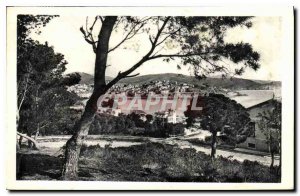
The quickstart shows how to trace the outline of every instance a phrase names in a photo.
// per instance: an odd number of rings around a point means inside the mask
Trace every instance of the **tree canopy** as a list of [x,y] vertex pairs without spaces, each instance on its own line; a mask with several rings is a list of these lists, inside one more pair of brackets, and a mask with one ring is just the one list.
[[[114,34],[122,32],[124,37],[115,46],[110,46],[107,52],[111,53],[121,47],[128,47],[127,42],[132,39],[144,38],[148,39],[140,41],[144,43],[148,41],[149,45],[149,52],[143,56],[141,60],[126,71],[120,73],[119,77],[126,77],[141,65],[140,61],[147,61],[159,58],[163,58],[167,62],[171,62],[176,59],[179,59],[178,68],[188,64],[193,70],[197,78],[202,78],[212,73],[219,72],[224,75],[233,74],[240,75],[244,72],[246,67],[256,70],[260,67],[259,60],[260,55],[254,50],[250,44],[241,42],[239,43],[226,43],[224,39],[228,30],[235,27],[240,26],[247,28],[252,27],[251,17],[200,17],[196,16],[192,17],[164,17],[160,16],[144,17],[106,17],[96,16],[90,28],[87,21],[86,28],[82,27],[80,29],[86,41],[91,44],[95,53],[97,53],[100,31],[97,38],[94,34],[94,27],[96,23],[100,21],[102,27],[109,19],[114,18],[109,22],[113,23],[113,28],[111,38],[114,38]],[[236,66],[233,73],[224,60],[232,61]],[[143,37],[140,35],[148,35]]]
[[201,97],[197,99],[197,107],[202,107],[202,110],[192,110],[191,105],[189,105],[185,113],[187,120],[187,125],[192,125],[195,121],[195,119],[199,119],[201,128],[210,131],[212,134],[212,155],[214,157],[217,140],[217,132],[227,144],[234,145],[243,142],[249,136],[254,135],[254,130],[250,128],[249,124],[251,120],[248,113],[244,107],[235,101],[228,98],[223,95],[219,94],[209,94],[209,96]]
[[40,28],[48,23],[54,16],[49,16],[43,15],[39,16],[27,15],[18,15],[17,22],[17,31],[18,35],[17,44],[17,73],[18,109],[19,118],[18,125],[18,131],[29,135],[30,136],[34,133],[52,134],[71,133],[70,128],[74,123],[74,119],[70,121],[74,116],[69,107],[75,103],[78,98],[75,94],[68,92],[66,88],[66,80],[62,74],[66,70],[65,66],[67,63],[63,55],[54,51],[53,47],[48,46],[48,43],[42,44],[31,39],[29,35],[31,31],[38,33],[40,33]]
[[[236,74],[241,75],[247,67],[256,70],[259,68],[259,59],[260,55],[247,43],[226,43],[224,40],[227,30],[234,27],[239,26],[250,28],[252,24],[249,17],[203,17],[193,16],[189,17],[159,16],[142,17],[128,16],[95,16],[92,23],[88,23],[88,17],[85,27],[81,26],[80,30],[87,43],[91,45],[95,55],[94,82],[94,90],[85,107],[84,113],[74,128],[74,135],[68,140],[65,155],[65,162],[62,173],[63,179],[70,180],[77,178],[79,153],[82,145],[88,133],[97,109],[97,101],[100,96],[104,94],[114,85],[122,79],[139,75],[138,73],[133,73],[140,67],[149,61],[160,58],[168,62],[174,62],[175,59],[179,59],[178,69],[185,65],[193,69],[194,75],[200,79],[211,73],[222,73],[223,75]],[[144,54],[140,54],[140,59],[136,59],[127,69],[123,71],[119,70],[118,75],[107,84],[105,80],[107,65],[108,55],[113,55],[113,52],[119,48],[124,46],[130,40],[134,38],[140,38],[140,36],[144,37],[139,41],[149,44],[143,47],[148,48]],[[123,38],[116,44],[112,47],[111,39],[115,39],[114,34],[120,31],[123,33]],[[232,61],[236,66],[233,73],[224,60]],[[100,29],[94,35],[95,25],[96,23],[100,24]],[[116,67],[119,65],[111,65]]]
[[[275,153],[279,153],[280,155],[281,134],[281,130],[282,114],[282,104],[276,100],[272,100],[270,104],[272,108],[270,110],[259,113],[257,117],[259,118],[258,125],[258,126],[262,131],[265,136],[268,146],[269,144],[269,149],[271,156],[271,161],[270,168],[273,169],[274,165],[274,155]],[[281,157],[280,159],[280,165],[281,163]]]

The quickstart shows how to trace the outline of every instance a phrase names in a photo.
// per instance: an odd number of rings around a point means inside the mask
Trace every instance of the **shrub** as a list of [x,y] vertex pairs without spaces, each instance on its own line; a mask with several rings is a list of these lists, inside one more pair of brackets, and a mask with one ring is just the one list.
[[215,159],[213,163],[211,161],[210,156],[192,149],[182,149],[177,146],[165,144],[148,142],[141,145],[128,147],[110,148],[111,147],[102,148],[98,146],[90,147],[84,147],[82,151],[82,159],[87,159],[86,164],[96,166],[111,174],[109,176],[118,175],[117,180],[125,179],[131,181],[162,181],[185,182],[280,182],[280,176],[277,176],[272,173],[267,166],[262,165],[257,162],[248,161],[240,162],[236,160],[232,160],[225,157],[220,156]]
[[90,134],[94,134],[97,135],[101,134],[118,135],[128,135],[141,136],[158,137],[163,138],[175,135],[180,135],[184,134],[184,126],[182,123],[174,124],[168,123],[164,123],[159,119],[154,119],[148,116],[147,120],[145,122],[140,119],[138,115],[133,113],[129,115],[121,115],[117,117],[109,115],[97,115],[90,129]]

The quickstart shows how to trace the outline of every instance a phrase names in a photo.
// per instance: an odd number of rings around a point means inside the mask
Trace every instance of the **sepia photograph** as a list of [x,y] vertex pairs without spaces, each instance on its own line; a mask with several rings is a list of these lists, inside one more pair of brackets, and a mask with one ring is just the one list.
[[8,127],[6,131],[10,157],[7,161],[7,188],[13,190],[168,190],[294,190],[294,19],[292,7],[254,8],[155,7],[7,7],[7,110]]

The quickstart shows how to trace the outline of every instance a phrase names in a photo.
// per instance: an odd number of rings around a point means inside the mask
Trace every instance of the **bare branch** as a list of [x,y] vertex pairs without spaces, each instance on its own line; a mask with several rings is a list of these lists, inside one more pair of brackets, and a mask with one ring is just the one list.
[[230,70],[229,72],[228,68],[224,67],[223,65],[219,65],[215,63],[213,63],[207,59],[203,57],[200,56],[201,60],[202,59],[210,65],[211,65],[212,68],[210,69],[208,68],[210,73],[213,73],[217,71],[224,71],[222,72],[229,75],[230,74]]
[[154,42],[153,41],[150,35],[149,34],[149,39],[151,43],[152,46]]
[[207,52],[203,53],[195,53],[179,54],[162,54],[154,56],[149,57],[149,59],[164,58],[180,57],[186,57],[195,56],[199,56],[204,55],[209,53]]
[[90,29],[91,33],[92,33],[94,26],[97,21],[98,17],[96,16],[92,25],[89,29]]
[[164,22],[160,29],[158,31],[156,35],[152,45],[148,53],[139,61],[130,68],[127,70],[123,72],[119,72],[117,76],[111,81],[106,85],[106,90],[107,90],[115,84],[120,80],[124,78],[129,76],[129,74],[130,74],[134,71],[144,63],[149,60],[151,60],[150,56],[151,56],[154,51],[156,47],[156,45],[161,34],[164,29],[170,18],[171,17],[167,17]]
[[20,112],[20,110],[24,101],[28,88],[29,78],[29,74],[26,78],[26,80],[24,92],[19,105],[18,108],[18,112]]
[[118,19],[113,28],[114,29],[116,29],[122,20],[122,17],[119,17],[119,21]]
[[156,36],[154,42],[153,40],[153,44],[149,52],[137,63],[129,69],[126,71],[122,73],[126,76],[133,72],[136,69],[145,62],[149,60],[150,60],[150,56],[153,52],[155,48],[160,35],[167,23],[170,17],[167,17],[165,21],[164,22],[164,23],[158,32]]
[[180,28],[175,31],[167,34],[169,35],[167,36],[161,41],[156,44],[156,46],[160,45],[161,44],[167,40],[167,39],[173,35],[174,35],[182,29]]
[[151,49],[150,50],[147,55],[150,55],[147,57],[151,57],[150,56],[153,52],[157,46],[157,43],[160,36],[165,27],[168,22],[170,18],[171,17],[167,17],[164,22],[162,26],[158,31],[156,35],[154,40],[151,39],[151,37],[150,37],[150,41],[152,45]]
[[131,39],[136,33],[132,33],[134,34],[130,36],[130,35],[133,31],[135,27],[133,27],[121,41],[121,42],[116,45],[116,46],[109,50],[108,49],[108,53],[111,52],[117,48],[121,45],[127,40]]
[[158,50],[152,55],[154,56],[158,54],[161,50],[165,49],[164,45],[163,47],[162,45],[159,50]]
[[88,15],[86,18],[86,32],[88,32],[88,27],[87,29],[88,23]]
[[150,19],[150,17],[145,19],[144,18],[140,21],[138,22],[134,25],[133,26],[123,39],[114,47],[108,51],[108,53],[113,51],[119,47],[126,41],[134,37],[140,30],[145,24],[146,21]]
[[91,34],[89,33],[88,35],[86,32],[83,28],[82,26],[80,29],[80,30],[84,36],[84,40],[85,39],[87,43],[91,44],[93,48],[93,50],[96,54],[96,44],[97,42],[93,40],[93,38]]

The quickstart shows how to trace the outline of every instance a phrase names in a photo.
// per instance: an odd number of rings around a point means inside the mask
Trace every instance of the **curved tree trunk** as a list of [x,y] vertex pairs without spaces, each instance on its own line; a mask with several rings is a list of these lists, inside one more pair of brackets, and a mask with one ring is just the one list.
[[18,132],[17,131],[17,135],[19,135],[19,136],[27,139],[29,143],[30,142],[32,145],[33,143],[33,148],[38,149],[39,149],[37,144],[36,140],[35,140],[32,138],[24,134],[22,134]]
[[68,140],[66,144],[65,159],[65,163],[63,168],[62,177],[65,180],[76,180],[77,178],[78,166],[78,162],[80,150],[83,143],[85,139],[88,134],[89,128],[91,124],[93,121],[94,112],[86,110],[82,116],[80,120],[77,125],[77,130],[73,136]]
[[97,103],[98,99],[101,95],[105,94],[109,87],[106,84],[105,78],[105,74],[107,63],[107,59],[109,47],[109,40],[115,23],[118,17],[115,16],[107,16],[103,22],[102,21],[102,26],[98,36],[98,42],[97,47],[95,50],[96,55],[94,75],[94,90],[86,105],[85,110],[81,118],[75,126],[74,135],[66,142],[65,161],[62,173],[62,180],[76,180],[78,171],[78,162],[80,150],[82,145],[88,134],[89,129],[92,122],[93,122],[93,118],[97,110]]

